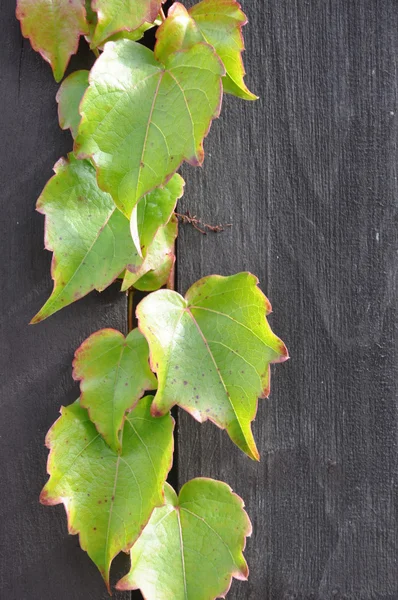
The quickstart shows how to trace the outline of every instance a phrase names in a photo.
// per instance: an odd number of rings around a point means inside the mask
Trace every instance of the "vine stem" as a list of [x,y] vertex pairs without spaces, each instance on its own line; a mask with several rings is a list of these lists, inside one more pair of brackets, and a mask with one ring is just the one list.
[[127,308],[128,314],[128,332],[132,331],[134,327],[134,292],[132,288],[130,288],[127,295],[128,297],[128,304]]
[[[168,290],[176,291],[175,290],[175,269],[176,261],[174,261],[174,263],[170,272],[169,278],[168,278],[166,286]],[[175,254],[175,244],[174,246],[174,256]]]

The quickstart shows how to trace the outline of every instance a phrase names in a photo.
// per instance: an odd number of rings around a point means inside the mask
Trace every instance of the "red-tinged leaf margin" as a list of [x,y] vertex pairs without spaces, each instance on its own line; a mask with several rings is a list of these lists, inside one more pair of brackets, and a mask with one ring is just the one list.
[[[196,146],[194,156],[185,157],[177,164],[173,170],[165,175],[161,184],[157,184],[143,193],[136,201],[133,207],[137,205],[140,199],[160,186],[165,186],[181,167],[185,162],[194,167],[202,167],[205,158],[204,145],[204,141],[209,134],[213,121],[219,118],[222,108],[224,91],[223,84],[223,78],[226,73],[224,65],[213,47],[209,44],[205,42],[198,42],[197,46],[201,45],[211,50],[220,67],[219,95],[218,103],[208,121],[209,121],[202,138]],[[78,159],[87,159],[92,161],[95,166],[97,174],[97,181],[101,190],[107,192],[112,196],[112,189],[107,183],[101,167],[96,162],[94,156],[95,152],[88,152],[81,149],[83,144],[78,135],[74,142],[73,152]],[[89,75],[89,85],[82,99],[80,106],[82,119],[81,124],[85,122],[86,114],[84,110],[86,101],[89,95],[91,87],[95,86],[92,74],[95,64]],[[132,211],[126,210],[126,207],[114,198],[116,205],[126,217],[130,219]],[[186,54],[192,50],[192,48],[188,48],[177,51],[174,55]],[[167,64],[163,64],[157,61],[163,72],[167,72],[168,68]],[[116,42],[108,42],[107,45],[113,44]],[[102,54],[96,64],[102,59]],[[163,73],[159,76],[163,78]]]
[[[246,529],[243,533],[241,544],[243,556],[246,546],[247,538],[250,538],[253,532],[253,529],[251,521],[245,509],[245,504],[242,498],[236,493],[233,490],[227,483],[207,477],[199,477],[185,483],[177,497],[178,502],[184,487],[193,481],[199,481],[210,482],[213,484],[217,484],[221,487],[227,488],[230,494],[237,500],[240,507],[245,516],[246,524]],[[249,576],[250,571],[245,559],[246,568],[242,571],[237,571],[232,573],[225,589],[218,598],[225,598],[231,587],[233,579],[241,581],[247,581]],[[115,586],[118,591],[134,591],[140,589],[136,587],[131,589],[127,582],[127,574]]]
[[[271,364],[277,364],[285,362],[290,358],[288,350],[282,339],[274,334],[280,343],[279,351],[280,355],[269,362],[267,370],[265,374],[267,383],[262,392],[261,396],[256,400],[255,408],[255,415],[258,415],[258,403],[259,399],[265,399],[269,397],[271,390]],[[272,305],[261,289],[259,279],[252,273],[247,271],[239,273],[239,275],[245,274],[251,278],[261,296],[264,303],[264,319],[272,312]],[[209,421],[215,425],[220,429],[224,430],[211,416],[203,415],[191,408],[180,406],[177,399],[172,406],[178,406],[193,417],[196,421],[202,424]],[[227,279],[229,276],[214,275],[210,275],[202,278],[196,282],[189,288],[184,296],[180,295],[189,305],[189,293],[195,288],[202,287],[208,278]],[[158,376],[159,365],[156,362],[151,349],[151,344],[149,344],[149,360],[152,371]],[[161,417],[166,413],[160,409],[156,403],[156,395],[151,407],[151,415],[154,417]],[[144,326],[142,324],[143,319],[140,315],[140,304],[137,305],[136,314],[138,321],[138,327],[143,335],[145,336]],[[247,455],[254,460],[260,461],[260,455],[255,444],[251,449],[252,455]]]
[[[243,87],[240,87],[232,77],[227,73],[227,77],[231,80],[233,85],[241,92],[241,95],[235,93],[235,95],[244,99],[253,101],[258,100],[258,97],[249,90],[244,81],[246,73],[242,54],[246,50],[243,33],[243,27],[248,24],[248,19],[246,15],[243,11],[240,3],[235,0],[217,0],[219,5],[234,9],[239,13],[240,19],[237,23],[236,28],[241,42],[239,52],[239,61],[242,71],[242,83]],[[197,8],[201,5],[205,6],[207,3],[211,3],[211,0],[202,0],[202,1],[194,5],[187,10],[189,14],[195,21],[195,13],[197,12]],[[226,88],[225,93],[233,93]],[[200,25],[198,25],[198,26],[200,30]]]
[[[17,0],[16,15],[21,24],[22,35],[30,40],[32,48],[37,52],[50,64],[53,71],[54,77],[57,82],[61,81],[69,62],[71,56],[77,52],[79,43],[80,36],[87,34],[89,30],[86,18],[86,13],[84,0]],[[67,29],[70,34],[70,44],[65,48],[64,56],[60,55],[59,48],[47,32],[43,35],[38,33],[34,26],[29,26],[29,11],[33,9],[37,11],[39,19],[40,16],[45,23],[47,16],[46,11],[51,12],[50,5],[55,6],[56,10],[65,11],[64,25],[67,26],[66,21],[71,20],[75,26],[74,30],[68,23]],[[40,5],[41,9],[44,14],[40,14]],[[58,42],[58,46],[61,46],[61,42]],[[54,37],[58,38],[58,34]]]
[[[104,439],[104,433],[95,420],[91,418],[91,406],[85,404],[85,393],[81,386],[86,378],[79,367],[79,364],[85,360],[85,355],[90,354],[93,343],[109,334],[113,335],[119,339],[123,344],[123,352],[128,347],[127,338],[129,334],[125,336],[118,330],[110,328],[106,328],[97,331],[91,335],[79,346],[75,352],[72,364],[72,376],[75,381],[80,382],[81,391],[80,400],[80,406],[86,410],[93,424]],[[147,380],[145,385],[141,388],[132,404],[125,412],[120,426],[118,430],[118,434],[122,431],[125,424],[127,414],[135,408],[146,392],[155,389],[152,383],[156,386],[156,378],[153,374],[153,383]],[[149,365],[148,360],[148,370],[150,374]]]
[[[39,496],[39,502],[44,506],[55,506],[63,503],[67,518],[67,527],[69,535],[78,535],[80,548],[87,553],[87,548],[83,545],[80,531],[74,529],[71,523],[71,516],[67,498],[55,498],[51,497],[44,486]],[[47,463],[47,473],[51,478],[55,451],[52,445],[52,436],[57,424],[63,416],[63,411],[68,407],[61,406],[60,411],[60,415],[50,428],[45,437],[45,445],[49,452]],[[105,573],[103,569],[99,569],[105,583],[109,595],[112,596],[110,584],[110,568],[114,559],[118,554],[117,552],[111,559],[108,573]],[[175,425],[175,420],[170,413],[172,425],[172,448],[168,473],[170,473],[172,467],[175,448],[175,439],[174,435]],[[137,538],[133,542],[128,544],[122,551],[128,555]],[[149,522],[152,512],[148,519],[141,529],[141,533]],[[164,490],[162,490],[163,500],[165,500]]]

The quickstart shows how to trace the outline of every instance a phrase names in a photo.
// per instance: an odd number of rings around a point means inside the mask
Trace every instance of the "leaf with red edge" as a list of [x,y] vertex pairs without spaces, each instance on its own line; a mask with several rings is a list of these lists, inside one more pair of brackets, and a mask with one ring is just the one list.
[[204,43],[198,43],[188,50],[171,54],[164,64],[155,60],[153,52],[140,44],[127,40],[108,42],[90,73],[90,85],[80,106],[82,117],[74,150],[80,158],[91,158],[96,165],[99,187],[111,194],[117,206],[129,219],[135,206],[142,196],[167,181],[180,166],[184,160],[194,165],[202,164],[204,157],[203,142],[212,120],[219,115],[222,97],[221,79],[224,69],[213,48]]
[[30,40],[32,47],[42,55],[44,59],[50,63],[57,83],[62,79],[71,55],[77,52],[80,35],[88,34],[88,25],[86,21],[86,14],[83,0],[18,0],[17,5],[16,16],[21,22],[22,35]]
[[146,23],[154,23],[165,0],[92,0],[92,9],[97,13],[97,24],[91,40],[91,45],[95,47],[100,45],[111,36],[119,32],[126,31],[132,32],[138,29]]
[[111,329],[103,329],[90,336],[79,348],[76,352],[73,364],[73,377],[80,382],[80,388],[81,392],[80,405],[88,410],[90,418],[109,446],[116,452],[121,451],[120,432],[124,422],[126,411],[133,408],[146,391],[155,390],[158,382],[149,367],[149,351],[147,341],[137,328],[130,332],[126,339],[121,332]]
[[152,415],[164,415],[176,404],[185,409],[201,422],[209,419],[221,428],[225,428],[234,443],[253,459],[260,459],[251,429],[251,423],[256,415],[258,397],[268,397],[270,386],[270,364],[287,360],[288,354],[285,345],[272,331],[266,319],[271,310],[270,304],[257,285],[259,280],[249,273],[241,273],[230,277],[212,276],[200,280],[190,288],[184,298],[174,291],[160,290],[144,298],[136,309],[140,327],[149,344],[151,365],[158,378],[158,388],[152,408]]
[[68,518],[68,529],[71,534],[79,534],[80,544],[99,569],[109,590],[109,573],[111,562],[120,551],[127,552],[138,538],[149,519],[153,509],[164,502],[163,487],[171,465],[173,449],[173,421],[169,414],[158,420],[150,416],[151,396],[141,400],[133,411],[127,415],[123,431],[123,450],[118,454],[107,445],[89,418],[87,411],[80,406],[79,401],[61,410],[61,416],[50,429],[46,439],[47,446],[50,450],[48,465],[49,479],[40,496],[41,504],[50,505],[64,504]]
[[242,33],[242,28],[247,22],[246,16],[241,9],[240,4],[234,0],[203,0],[191,8],[189,12],[202,34],[205,41],[214,47],[226,69],[226,75],[223,81],[224,91],[247,100],[256,100],[257,96],[251,93],[244,82],[245,71],[241,54],[244,50],[244,43]]
[[146,600],[214,600],[219,597],[224,598],[229,590],[233,577],[240,580],[246,580],[248,576],[248,568],[243,554],[246,538],[251,535],[251,523],[245,511],[243,501],[224,483],[209,479],[199,478],[190,481],[183,486],[178,498],[173,489],[167,483],[165,487],[166,505],[156,509],[141,536],[131,550],[131,570],[117,585],[118,590],[131,590],[140,589]]
[[[53,251],[53,257],[51,273],[54,281],[54,288],[50,297],[36,316],[32,319],[32,323],[37,323],[86,295],[93,290],[103,291],[117,278],[124,269],[138,271],[144,260],[138,253],[131,237],[128,219],[117,209],[110,195],[100,190],[97,184],[95,170],[89,161],[77,160],[71,154],[68,161],[62,159],[54,166],[55,174],[46,185],[37,203],[37,210],[46,216],[46,229],[45,240],[47,249]],[[140,235],[146,243],[145,255],[159,227],[168,222],[173,212],[178,197],[182,195],[184,181],[177,173],[163,188],[155,190],[142,199],[138,206],[140,222]]]

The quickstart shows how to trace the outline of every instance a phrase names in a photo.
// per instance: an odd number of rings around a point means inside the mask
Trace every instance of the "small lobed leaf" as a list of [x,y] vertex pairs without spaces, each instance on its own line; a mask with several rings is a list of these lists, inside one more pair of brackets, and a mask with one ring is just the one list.
[[81,118],[79,111],[79,106],[83,96],[88,86],[89,71],[85,70],[81,70],[73,73],[66,78],[61,85],[56,96],[56,100],[58,104],[58,115],[60,127],[65,130],[70,128],[73,138],[76,137],[78,128]]
[[133,408],[146,391],[155,390],[158,382],[149,367],[149,351],[146,339],[136,328],[125,338],[123,334],[113,329],[104,329],[93,334],[84,342],[76,352],[73,364],[73,377],[80,382],[80,388],[81,392],[80,405],[88,411],[90,418],[109,446],[116,452],[122,451],[119,434],[125,419],[126,411]]
[[140,198],[169,179],[180,166],[184,160],[194,165],[202,164],[204,158],[203,141],[209,129],[212,119],[218,117],[222,98],[221,78],[225,71],[213,48],[204,43],[199,43],[187,50],[171,54],[164,64],[155,60],[154,53],[140,44],[127,40],[106,43],[103,53],[96,62],[90,74],[90,85],[80,106],[82,117],[74,150],[80,158],[92,158],[96,166],[99,186],[111,194],[117,206],[129,219]]
[[234,443],[250,457],[258,460],[259,456],[251,429],[251,423],[256,416],[258,398],[268,396],[270,387],[270,364],[288,359],[287,349],[281,340],[274,335],[265,317],[271,310],[270,304],[257,286],[258,280],[249,273],[241,273],[230,277],[210,276],[199,281],[190,288],[184,298],[174,291],[160,290],[143,299],[136,310],[140,329],[148,340],[152,370],[158,374],[158,388],[152,408],[152,415],[165,415],[176,403],[202,422],[209,419],[221,428],[225,428]]
[[61,410],[61,416],[49,431],[45,442],[50,450],[48,465],[49,480],[41,493],[40,500],[45,505],[64,504],[68,518],[68,529],[71,534],[79,534],[81,547],[87,552],[100,571],[109,589],[109,571],[112,560],[121,551],[128,551],[140,535],[154,508],[163,504],[163,486],[171,465],[173,449],[173,421],[169,414],[161,419],[154,419],[150,414],[151,397],[145,397],[127,417],[123,430],[123,452],[117,453],[107,445],[89,418],[87,411],[77,402]]
[[124,31],[128,31],[133,32],[139,29],[147,23],[151,23],[155,21],[165,0],[92,0],[92,9],[97,13],[97,22],[95,30],[92,35],[91,43],[92,47],[98,46],[114,34]]
[[[52,314],[86,295],[94,289],[102,291],[112,283],[125,268],[138,271],[144,259],[138,254],[131,237],[128,219],[116,208],[110,195],[102,191],[98,186],[94,167],[87,161],[77,160],[71,154],[68,161],[61,159],[54,167],[55,175],[46,185],[37,203],[37,210],[46,216],[45,247],[54,253],[51,271],[54,282],[54,289],[49,299],[33,319],[31,323],[38,323]],[[178,196],[182,194],[184,181],[176,174],[163,189],[154,191],[156,201],[144,197],[142,206],[138,208],[140,217],[140,234],[147,244],[151,243],[156,234],[156,230],[169,220],[173,212]]]
[[130,590],[139,589],[147,600],[210,600],[225,596],[229,589],[233,578],[247,580],[248,569],[243,553],[247,536],[251,536],[251,523],[245,511],[243,501],[224,483],[209,479],[197,478],[184,485],[178,498],[173,489],[167,483],[165,487],[166,505],[156,509],[141,536],[131,550],[131,570],[117,585],[118,590]]
[[159,289],[166,284],[175,261],[174,246],[178,231],[178,222],[176,218],[172,217],[168,224],[159,228],[139,269],[134,272],[126,271],[124,275],[121,291],[125,291],[133,286],[140,291],[153,291]]
[[244,50],[244,43],[242,33],[242,27],[247,23],[247,19],[240,6],[236,0],[203,0],[193,6],[189,11],[190,16],[194,19],[197,26],[201,32],[205,41],[214,47],[226,69],[226,75],[223,81],[224,91],[247,100],[256,100],[257,96],[251,93],[244,82],[245,71],[241,54]]
[[62,79],[71,55],[77,52],[80,35],[88,33],[88,25],[86,21],[86,14],[83,0],[18,0],[16,14],[21,23],[22,35],[30,40],[32,47],[42,55],[44,59],[50,63],[57,83]]
[[154,52],[157,61],[164,62],[174,53],[183,50],[187,50],[196,44],[203,41],[203,37],[193,18],[191,18],[186,8],[180,2],[176,2],[170,7],[167,17],[157,30],[156,35],[157,40]]

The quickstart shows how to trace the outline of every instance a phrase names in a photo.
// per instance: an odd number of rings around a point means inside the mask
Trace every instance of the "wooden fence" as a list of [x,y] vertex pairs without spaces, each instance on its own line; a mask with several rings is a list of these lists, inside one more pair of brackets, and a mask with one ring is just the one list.
[[[274,308],[271,324],[288,345],[292,359],[274,370],[271,399],[261,403],[254,430],[263,461],[254,465],[213,425],[199,425],[181,411],[178,416],[177,443],[178,458],[174,476],[179,486],[193,476],[205,475],[225,480],[244,498],[255,529],[246,551],[251,573],[249,583],[233,582],[230,600],[398,600],[397,389],[397,101],[398,11],[397,0],[241,0],[251,22],[246,36],[249,84],[261,98],[255,105],[227,97],[221,119],[214,124],[206,144],[207,155],[204,169],[184,168],[188,188],[179,212],[189,210],[208,222],[233,224],[223,233],[204,236],[190,226],[182,226],[178,243],[177,287],[182,293],[200,276],[249,270],[257,275]],[[57,159],[71,149],[70,136],[58,129],[55,99],[56,87],[49,67],[21,36],[14,14],[14,0],[1,0],[0,115],[2,217],[0,223],[1,422],[0,426],[1,486],[1,567],[0,596],[2,600],[102,600],[108,596],[96,568],[78,547],[78,538],[67,535],[63,507],[43,508],[37,498],[46,478],[44,436],[61,406],[76,398],[77,388],[70,375],[73,350],[90,334],[103,326],[127,330],[127,300],[115,286],[100,295],[95,293],[35,327],[27,324],[51,291],[50,253],[43,251],[43,218],[34,211],[35,202]],[[71,62],[74,69],[90,64],[85,49]],[[114,563],[113,579],[127,566],[123,557]],[[115,599],[140,598],[139,594],[115,594]]]

